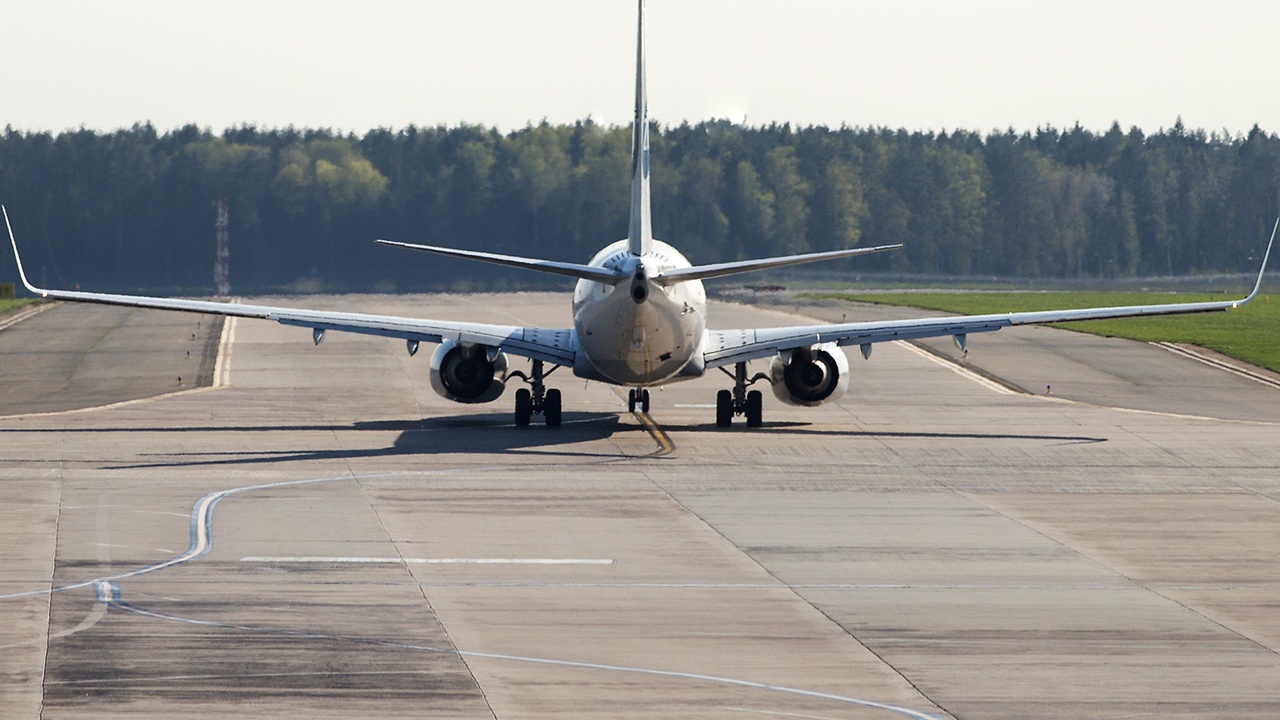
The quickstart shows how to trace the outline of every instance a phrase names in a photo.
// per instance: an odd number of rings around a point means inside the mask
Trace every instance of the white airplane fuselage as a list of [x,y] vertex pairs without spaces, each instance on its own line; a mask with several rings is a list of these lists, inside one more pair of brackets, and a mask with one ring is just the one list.
[[706,330],[706,295],[701,281],[693,280],[664,286],[649,279],[666,270],[691,267],[689,261],[669,244],[653,239],[650,251],[640,256],[630,254],[626,239],[603,248],[590,262],[591,266],[612,268],[626,273],[632,279],[613,285],[584,279],[577,282],[573,300],[573,320],[582,362],[575,363],[574,372],[577,376],[631,386],[652,386],[677,378],[702,375],[701,352]]

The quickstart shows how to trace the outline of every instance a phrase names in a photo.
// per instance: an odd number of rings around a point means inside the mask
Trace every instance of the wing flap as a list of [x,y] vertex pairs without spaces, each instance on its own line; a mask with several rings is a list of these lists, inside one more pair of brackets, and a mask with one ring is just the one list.
[[575,341],[572,330],[446,322],[399,317],[304,311],[282,311],[269,318],[286,325],[437,343],[447,340],[487,345],[497,347],[510,354],[560,365],[572,365],[576,354]]
[[709,331],[704,357],[707,368],[719,367],[741,362],[769,357],[783,351],[825,343],[833,343],[844,346],[993,331],[1010,324],[1005,315],[995,318],[985,317],[979,318],[951,317],[911,320],[744,330]]

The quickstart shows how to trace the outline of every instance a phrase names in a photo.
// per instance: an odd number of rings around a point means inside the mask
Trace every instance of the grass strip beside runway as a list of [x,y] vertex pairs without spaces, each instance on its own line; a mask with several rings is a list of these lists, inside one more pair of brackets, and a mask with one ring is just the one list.
[[22,299],[0,299],[0,315],[17,310],[30,304],[37,301],[33,298],[24,298]]
[[[1252,364],[1280,372],[1280,301],[1262,294],[1253,302],[1237,310],[1221,313],[1089,321],[1061,324],[1057,327],[1104,336],[1124,338],[1148,342],[1171,342],[1197,345]],[[1227,295],[1122,292],[927,292],[923,293],[820,293],[813,296],[844,301],[914,307],[968,315],[1080,308],[1229,300]]]

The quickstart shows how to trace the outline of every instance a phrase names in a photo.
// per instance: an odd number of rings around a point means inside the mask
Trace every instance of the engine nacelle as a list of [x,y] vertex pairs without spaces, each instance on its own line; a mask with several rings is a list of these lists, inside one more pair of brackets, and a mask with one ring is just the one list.
[[838,400],[847,391],[849,369],[847,359],[843,351],[832,342],[811,347],[799,348],[776,355],[771,363],[769,376],[774,395],[781,401],[790,405],[811,407]]
[[470,404],[491,402],[501,396],[505,388],[504,377],[508,367],[507,358],[501,350],[485,345],[446,340],[438,346],[432,356],[430,368],[430,382],[434,392],[451,401]]

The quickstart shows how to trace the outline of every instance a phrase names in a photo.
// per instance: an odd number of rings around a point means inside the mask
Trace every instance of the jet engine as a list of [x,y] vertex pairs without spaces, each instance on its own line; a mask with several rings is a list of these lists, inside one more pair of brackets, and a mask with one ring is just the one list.
[[833,342],[809,347],[804,347],[780,353],[771,362],[769,377],[774,395],[781,401],[790,405],[811,407],[838,400],[847,390],[849,369],[847,359],[843,351]]
[[451,401],[470,404],[491,402],[501,396],[505,388],[504,378],[508,365],[506,356],[500,349],[485,345],[446,340],[438,346],[432,356],[430,368],[430,383],[435,392]]

